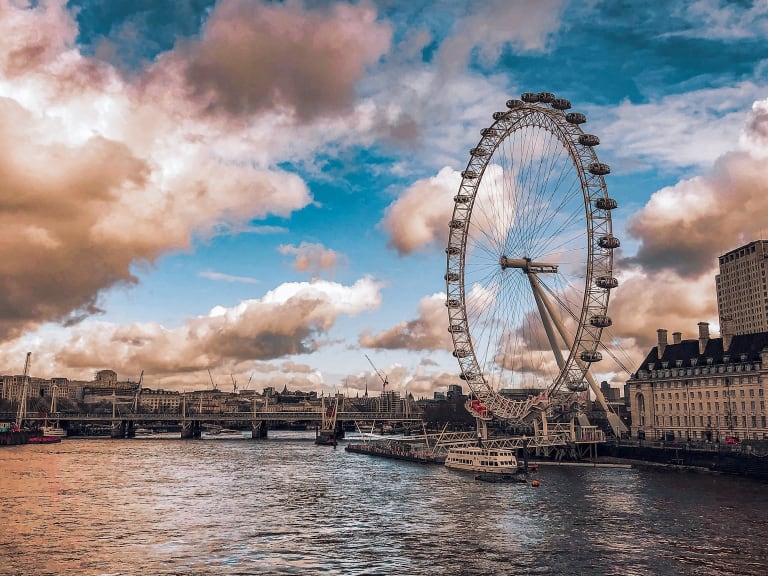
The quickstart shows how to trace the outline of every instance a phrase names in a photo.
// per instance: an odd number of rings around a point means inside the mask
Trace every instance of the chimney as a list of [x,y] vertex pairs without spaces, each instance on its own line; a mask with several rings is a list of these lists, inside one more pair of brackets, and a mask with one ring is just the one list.
[[721,333],[723,344],[723,351],[725,352],[729,351],[731,344],[733,336],[732,324],[730,320],[724,317],[721,322]]
[[673,340],[673,344],[680,344],[682,340],[682,336],[681,332],[675,332],[672,334]]
[[658,358],[661,359],[664,353],[664,351],[667,345],[667,329],[657,329],[658,341],[657,350]]
[[699,334],[699,354],[703,355],[710,337],[709,334],[709,323],[705,322],[698,322]]

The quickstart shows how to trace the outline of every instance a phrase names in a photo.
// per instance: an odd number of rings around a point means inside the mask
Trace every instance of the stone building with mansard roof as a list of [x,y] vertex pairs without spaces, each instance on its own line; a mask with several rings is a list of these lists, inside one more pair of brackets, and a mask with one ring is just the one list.
[[632,420],[631,435],[635,438],[660,439],[683,441],[725,441],[729,438],[748,439],[768,439],[765,387],[768,380],[768,332],[710,337],[708,324],[701,321],[697,339],[683,339],[680,332],[672,334],[672,341],[668,343],[667,330],[657,330],[658,342],[649,352],[640,366],[627,383]]

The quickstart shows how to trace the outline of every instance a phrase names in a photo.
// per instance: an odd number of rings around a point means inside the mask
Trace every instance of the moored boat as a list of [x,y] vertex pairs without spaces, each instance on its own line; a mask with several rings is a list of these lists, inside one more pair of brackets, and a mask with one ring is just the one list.
[[324,445],[337,446],[337,438],[335,430],[322,430],[320,431],[316,431],[315,445]]
[[45,425],[40,428],[40,432],[43,437],[56,437],[61,438],[66,437],[67,433],[66,430],[58,426],[53,426]]

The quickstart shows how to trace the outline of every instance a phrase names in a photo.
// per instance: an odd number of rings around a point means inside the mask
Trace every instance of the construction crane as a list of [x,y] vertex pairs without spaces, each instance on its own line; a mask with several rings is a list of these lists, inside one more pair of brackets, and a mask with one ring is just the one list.
[[23,421],[26,415],[28,387],[28,377],[31,359],[31,352],[28,352],[26,356],[21,394],[19,404],[15,426],[16,429],[21,429]]
[[212,387],[215,392],[217,390],[217,386],[214,381],[212,377],[212,375],[210,369],[206,370],[208,371],[209,376],[212,386]]
[[388,384],[388,380],[386,375],[381,372],[374,364],[367,354],[365,356],[382,382],[383,387],[382,390],[382,394],[386,393],[386,388]]
[[140,399],[142,388],[144,370],[142,369],[137,385],[133,403],[133,412],[138,414],[140,403]]

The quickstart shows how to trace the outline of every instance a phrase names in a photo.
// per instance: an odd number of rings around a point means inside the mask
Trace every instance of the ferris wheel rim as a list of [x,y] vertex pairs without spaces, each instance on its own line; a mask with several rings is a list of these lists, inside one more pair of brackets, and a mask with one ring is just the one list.
[[565,363],[547,390],[551,395],[563,386],[583,381],[588,365],[599,358],[598,347],[602,330],[610,320],[607,314],[609,295],[616,282],[613,276],[612,252],[618,243],[612,233],[611,211],[616,203],[608,196],[604,176],[610,171],[607,165],[600,163],[594,148],[599,142],[598,138],[582,131],[580,125],[587,119],[579,113],[565,113],[571,104],[546,92],[538,95],[523,94],[524,101],[510,99],[507,111],[494,113],[494,123],[481,131],[481,138],[477,146],[471,150],[467,167],[463,173],[450,224],[446,270],[447,306],[449,314],[449,328],[454,344],[454,356],[458,359],[462,377],[476,396],[488,404],[488,408],[504,414],[507,419],[522,419],[536,402],[512,406],[491,387],[476,354],[467,311],[467,291],[465,280],[468,235],[475,201],[490,161],[503,141],[522,127],[533,126],[550,132],[563,146],[578,176],[583,201],[587,246],[587,258],[584,274],[584,290],[576,332]]

